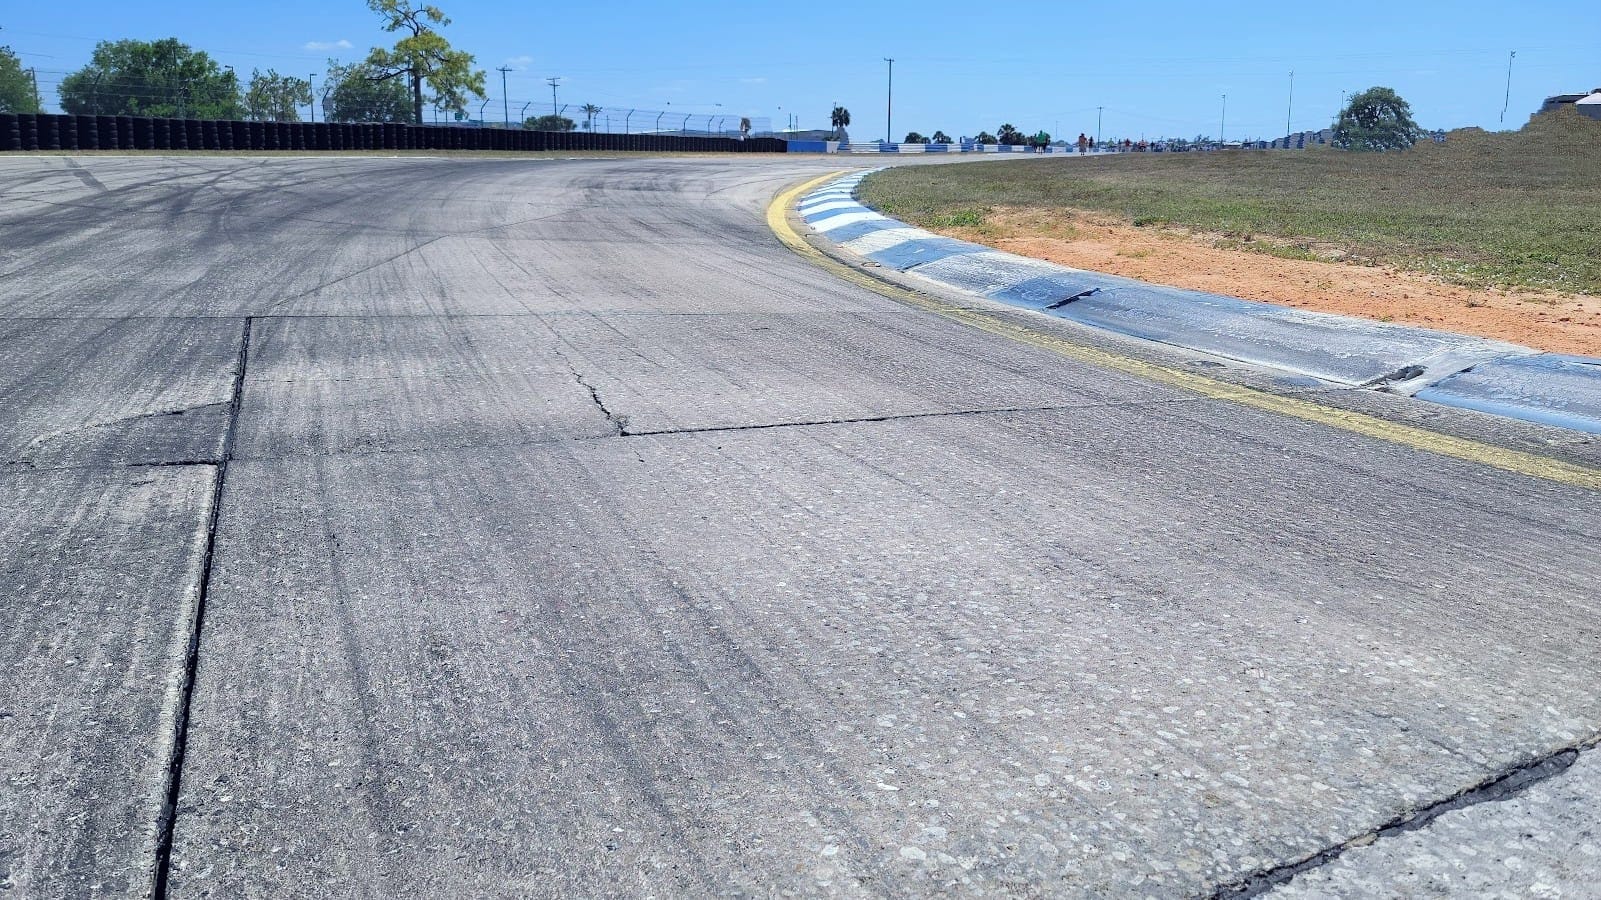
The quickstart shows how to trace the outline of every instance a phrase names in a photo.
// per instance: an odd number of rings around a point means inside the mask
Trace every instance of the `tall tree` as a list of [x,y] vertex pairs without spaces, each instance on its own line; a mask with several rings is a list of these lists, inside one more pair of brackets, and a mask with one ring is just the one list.
[[948,144],[953,143],[952,139],[941,130],[936,130],[930,139],[930,143],[941,144]]
[[602,112],[602,107],[591,103],[586,103],[581,107],[581,111],[586,115],[585,129],[592,132],[594,128],[594,118]]
[[523,128],[529,130],[553,132],[569,132],[575,130],[576,124],[572,119],[562,116],[550,114],[535,117],[531,117],[525,120]]
[[326,120],[333,122],[366,122],[399,123],[411,122],[414,113],[408,85],[399,79],[383,79],[380,72],[365,63],[342,65],[330,59],[324,83],[323,102]]
[[89,64],[65,77],[58,88],[62,109],[70,114],[136,115],[178,118],[222,119],[238,118],[241,112],[237,80],[231,72],[225,71],[204,52],[194,50],[173,37],[154,41],[124,40],[98,43]]
[[368,7],[384,20],[384,31],[405,34],[392,48],[373,48],[365,63],[376,71],[380,80],[403,78],[410,89],[413,106],[413,123],[422,124],[425,86],[430,92],[430,103],[460,113],[465,112],[467,95],[485,98],[485,71],[473,69],[475,58],[467,52],[454,49],[435,28],[450,25],[450,19],[437,7],[429,5],[414,6],[412,0],[368,0]]
[[1027,139],[1019,130],[1009,123],[1001,125],[996,135],[999,144],[1016,146],[1026,143]]
[[851,124],[851,116],[849,110],[842,106],[835,105],[831,114],[831,125],[836,131],[836,138],[843,140],[845,132],[844,129]]
[[989,133],[981,131],[974,139],[977,143],[984,145],[993,145],[997,143],[997,139]]
[[930,142],[930,138],[924,136],[918,132],[912,131],[906,135],[902,143],[913,144],[926,144]]
[[40,111],[39,105],[36,101],[33,82],[29,73],[21,67],[20,60],[8,46],[0,46],[0,113],[35,113]]
[[1362,151],[1378,151],[1410,148],[1425,134],[1412,118],[1409,104],[1392,89],[1385,87],[1373,87],[1352,97],[1334,125],[1333,142],[1338,148]]
[[265,74],[254,69],[244,99],[247,117],[256,121],[281,122],[300,122],[298,107],[312,103],[311,82],[307,79],[280,75],[270,68]]

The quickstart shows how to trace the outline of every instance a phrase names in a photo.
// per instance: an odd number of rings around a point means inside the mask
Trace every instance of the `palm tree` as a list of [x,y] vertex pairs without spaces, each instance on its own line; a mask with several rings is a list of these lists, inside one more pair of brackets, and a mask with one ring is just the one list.
[[836,138],[843,139],[843,129],[851,123],[851,117],[848,109],[841,106],[836,105],[833,109],[831,116],[831,124],[836,130]]
[[592,104],[585,104],[581,107],[581,111],[586,115],[585,129],[589,131],[593,132],[594,117],[602,112],[602,107]]

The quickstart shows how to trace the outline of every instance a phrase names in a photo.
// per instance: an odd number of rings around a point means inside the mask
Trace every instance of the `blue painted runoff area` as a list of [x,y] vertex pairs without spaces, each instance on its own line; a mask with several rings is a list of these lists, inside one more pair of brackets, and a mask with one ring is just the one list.
[[1452,375],[1416,393],[1416,397],[1445,405],[1535,421],[1594,434],[1601,434],[1601,359],[1554,354],[1540,354],[1524,357],[1491,361]]
[[927,263],[951,256],[976,253],[988,249],[970,243],[948,238],[934,237],[928,240],[921,239],[902,242],[882,250],[866,253],[868,258],[883,265],[906,271]]

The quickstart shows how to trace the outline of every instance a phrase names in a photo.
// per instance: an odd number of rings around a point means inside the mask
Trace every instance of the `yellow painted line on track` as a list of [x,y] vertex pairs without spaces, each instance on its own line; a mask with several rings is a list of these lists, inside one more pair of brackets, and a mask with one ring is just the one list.
[[846,173],[839,171],[806,181],[781,192],[767,208],[767,223],[779,240],[798,255],[845,280],[912,307],[1075,360],[1188,391],[1203,397],[1221,400],[1322,425],[1408,447],[1576,487],[1601,491],[1601,470],[1530,453],[1445,434],[1299,398],[1270,393],[1093,347],[1052,333],[1036,331],[985,312],[950,303],[871,276],[830,257],[806,241],[790,222],[790,213],[800,196]]

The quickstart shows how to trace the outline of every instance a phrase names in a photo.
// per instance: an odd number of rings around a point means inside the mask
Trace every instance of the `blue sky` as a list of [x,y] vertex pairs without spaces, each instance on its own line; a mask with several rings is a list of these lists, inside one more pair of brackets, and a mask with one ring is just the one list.
[[[1217,136],[1227,93],[1226,138],[1270,138],[1284,133],[1291,71],[1295,70],[1294,131],[1327,126],[1343,93],[1379,84],[1397,88],[1425,127],[1500,126],[1508,50],[1517,50],[1506,127],[1519,127],[1546,94],[1601,88],[1601,53],[1594,42],[1592,9],[1577,2],[1532,3],[1355,0],[1341,4],[1190,2],[986,2],[982,0],[863,0],[857,3],[606,2],[529,3],[506,0],[436,0],[455,21],[444,33],[488,70],[506,64],[512,111],[533,100],[531,111],[549,111],[548,75],[561,75],[560,102],[766,116],[779,128],[795,112],[802,127],[823,127],[835,100],[851,109],[856,139],[876,138],[884,133],[886,56],[895,57],[895,139],[910,130],[971,134],[1007,123],[1060,135],[1094,131],[1099,106],[1103,106],[1103,136]],[[269,5],[189,0],[79,0],[68,5],[15,3],[0,16],[0,35],[48,84],[87,61],[96,39],[177,37],[245,73],[254,67],[320,75],[328,56],[354,61],[386,37],[362,0],[279,0]],[[490,71],[491,119],[501,104],[500,74]]]

